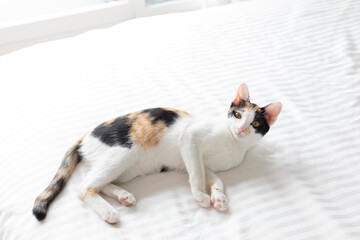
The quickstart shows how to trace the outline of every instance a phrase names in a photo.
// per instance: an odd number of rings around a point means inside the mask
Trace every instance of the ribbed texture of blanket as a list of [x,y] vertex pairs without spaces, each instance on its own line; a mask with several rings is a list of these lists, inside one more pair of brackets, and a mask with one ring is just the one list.
[[[174,14],[128,21],[108,29],[93,31],[74,38],[42,44],[0,57],[0,240],[48,239],[88,239],[207,239],[298,240],[302,239],[353,240],[360,238],[360,0],[311,1],[307,0],[292,1],[288,0],[262,1],[247,1],[197,12]],[[229,211],[225,213],[199,207],[193,200],[186,175],[170,172],[143,177],[122,186],[137,196],[137,206],[129,208],[122,206],[114,200],[107,198],[120,212],[121,223],[114,226],[106,224],[78,197],[77,189],[85,174],[86,166],[80,162],[68,184],[49,209],[47,217],[41,224],[32,216],[31,209],[36,196],[45,188],[54,175],[66,150],[79,138],[98,124],[114,117],[144,108],[162,106],[179,108],[194,114],[225,115],[238,86],[242,81],[248,84],[252,101],[262,106],[277,101],[283,102],[283,110],[278,120],[263,141],[250,151],[242,165],[229,171],[218,173],[224,183],[229,201]]]

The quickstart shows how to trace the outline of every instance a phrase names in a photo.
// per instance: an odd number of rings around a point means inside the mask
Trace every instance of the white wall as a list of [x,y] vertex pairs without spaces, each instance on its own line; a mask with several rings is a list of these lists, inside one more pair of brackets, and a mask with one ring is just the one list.
[[132,18],[150,16],[173,12],[179,12],[200,9],[206,7],[225,4],[232,1],[228,0],[156,0],[156,4],[149,4],[153,0],[119,0],[115,1],[109,0],[0,0],[0,55],[28,46],[38,43],[71,36],[78,34],[91,29],[98,28],[107,27]]
[[2,24],[20,20],[54,13],[64,11],[71,9],[81,8],[81,7],[93,5],[105,2],[107,0],[0,0],[0,24]]

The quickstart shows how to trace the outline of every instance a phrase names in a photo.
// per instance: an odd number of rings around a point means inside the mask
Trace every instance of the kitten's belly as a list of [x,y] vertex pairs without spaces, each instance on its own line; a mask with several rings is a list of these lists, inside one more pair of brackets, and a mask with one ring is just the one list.
[[165,141],[159,143],[159,146],[155,148],[145,149],[139,149],[136,159],[134,159],[134,164],[129,167],[126,171],[117,178],[115,182],[122,183],[127,182],[139,176],[145,175],[153,173],[158,173],[165,167],[171,170],[176,170],[181,171],[185,170],[185,166],[180,154],[178,146]]

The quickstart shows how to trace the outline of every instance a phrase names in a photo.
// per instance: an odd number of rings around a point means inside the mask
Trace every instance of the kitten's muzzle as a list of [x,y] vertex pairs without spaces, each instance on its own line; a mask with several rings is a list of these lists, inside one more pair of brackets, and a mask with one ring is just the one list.
[[245,137],[250,134],[250,130],[249,128],[241,127],[238,129],[238,136],[243,137]]
[[246,128],[242,127],[238,129],[238,133],[239,135],[244,132]]

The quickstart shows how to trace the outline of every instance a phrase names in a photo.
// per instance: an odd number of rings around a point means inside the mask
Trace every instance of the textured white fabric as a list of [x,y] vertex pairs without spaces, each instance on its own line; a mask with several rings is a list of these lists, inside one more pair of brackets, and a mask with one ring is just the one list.
[[[34,46],[0,58],[0,189],[0,239],[243,239],[342,239],[360,239],[360,13],[360,0],[311,1],[307,0],[292,1],[286,0],[244,2],[201,11],[132,20],[105,30],[98,30],[73,38]],[[242,165],[229,171],[218,173],[224,183],[229,201],[230,210],[225,213],[200,208],[194,201],[185,175],[172,172],[153,175],[137,179],[122,186],[137,197],[137,206],[128,208],[123,207],[114,200],[108,199],[120,212],[120,224],[112,226],[105,223],[79,199],[76,190],[84,175],[84,166],[80,164],[66,187],[51,206],[46,219],[40,223],[32,216],[31,210],[34,199],[47,185],[54,175],[66,150],[82,135],[101,122],[129,112],[149,107],[164,106],[179,108],[195,114],[227,114],[227,110],[238,86],[242,81],[248,84],[252,101],[262,106],[274,101],[283,102],[283,110],[274,126],[259,145],[250,151]]]

